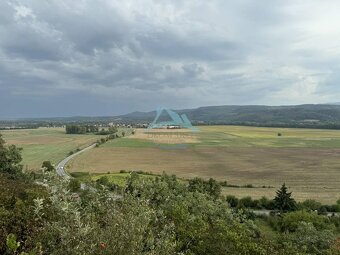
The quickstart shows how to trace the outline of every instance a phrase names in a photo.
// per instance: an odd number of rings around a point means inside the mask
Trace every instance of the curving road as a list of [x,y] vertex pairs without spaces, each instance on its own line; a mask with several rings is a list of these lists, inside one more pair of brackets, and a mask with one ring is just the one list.
[[96,143],[95,143],[69,156],[63,160],[59,163],[58,164],[56,168],[56,171],[59,176],[66,178],[71,178],[71,177],[65,170],[65,165],[73,158],[82,153],[95,147],[96,145]]

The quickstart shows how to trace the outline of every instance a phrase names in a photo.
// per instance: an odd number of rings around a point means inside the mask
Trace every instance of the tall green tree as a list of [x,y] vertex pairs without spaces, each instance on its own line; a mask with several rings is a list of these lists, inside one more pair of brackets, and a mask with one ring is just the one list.
[[50,161],[44,161],[42,164],[42,168],[43,168],[47,171],[54,171],[55,169],[55,168]]
[[288,189],[284,183],[279,190],[276,191],[276,196],[274,199],[275,207],[281,211],[284,212],[288,211],[292,211],[296,209],[296,202],[292,197],[292,192],[288,192]]
[[21,148],[18,148],[14,145],[6,145],[6,144],[0,133],[0,172],[8,173],[13,175],[18,174],[22,172],[22,167],[23,167],[20,163],[22,159],[21,154]]
[[72,178],[69,183],[68,187],[71,192],[78,192],[80,189],[81,188],[81,184],[79,180],[74,178]]
[[220,196],[221,192],[221,185],[215,180],[211,178],[207,181],[204,180],[200,178],[197,177],[189,181],[189,185],[188,186],[189,191],[194,192],[194,191],[208,194],[213,197],[216,198],[217,198]]

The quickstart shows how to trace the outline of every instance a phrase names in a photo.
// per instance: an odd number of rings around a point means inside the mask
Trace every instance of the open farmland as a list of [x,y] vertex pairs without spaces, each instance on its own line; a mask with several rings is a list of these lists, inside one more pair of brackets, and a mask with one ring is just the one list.
[[43,161],[48,160],[55,164],[67,156],[69,152],[76,149],[85,147],[96,141],[101,136],[95,135],[75,135],[65,134],[65,128],[40,128],[38,129],[12,130],[1,131],[1,133],[8,144],[14,144],[23,149],[22,154],[24,168],[33,169],[40,168]]
[[[230,126],[205,126],[200,128],[200,132],[195,133],[176,131],[169,132],[162,131],[169,140],[188,135],[188,139],[180,138],[191,142],[185,144],[181,143],[167,142],[165,138],[155,138],[163,133],[156,131],[151,134],[141,134],[137,131],[136,135],[111,141],[98,148],[87,152],[72,160],[68,166],[69,171],[77,171],[103,173],[108,171],[115,172],[122,170],[141,170],[156,173],[166,172],[184,178],[192,178],[196,176],[204,178],[214,178],[221,181],[227,180],[229,184],[241,185],[252,184],[257,188],[225,188],[224,192],[241,196],[250,195],[254,197],[260,197],[264,195],[271,197],[275,195],[275,191],[284,181],[289,186],[298,200],[312,198],[327,203],[335,202],[339,198],[340,190],[340,131],[334,130],[299,129],[267,128]],[[273,186],[273,188],[260,188],[263,186]]]

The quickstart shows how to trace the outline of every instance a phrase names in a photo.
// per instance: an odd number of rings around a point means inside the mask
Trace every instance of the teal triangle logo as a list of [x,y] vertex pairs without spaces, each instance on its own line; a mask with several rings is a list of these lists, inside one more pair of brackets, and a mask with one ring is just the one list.
[[[173,127],[174,128],[186,128],[196,132],[198,131],[197,127],[192,126],[192,125],[186,114],[182,114],[180,115],[173,111],[169,109],[162,107],[157,109],[156,117],[155,118],[149,125],[147,129],[164,128],[164,127],[169,128]],[[163,112],[164,112],[169,116],[171,120],[167,121],[159,121],[160,118]]]

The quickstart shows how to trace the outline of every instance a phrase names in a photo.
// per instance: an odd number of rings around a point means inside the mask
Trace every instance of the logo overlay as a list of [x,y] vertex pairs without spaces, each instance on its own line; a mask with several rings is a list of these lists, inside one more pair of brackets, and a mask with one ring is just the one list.
[[[157,114],[154,120],[149,125],[147,129],[147,130],[167,127],[169,129],[181,128],[185,128],[189,129],[194,132],[200,131],[195,127],[193,127],[190,121],[185,114],[180,115],[173,111],[169,109],[165,108],[158,108],[157,110]],[[172,120],[170,121],[162,121],[158,122],[158,121],[160,117],[163,112],[166,112]]]
[[[197,137],[195,134],[200,130],[196,127],[194,127],[186,115],[184,114],[179,115],[179,114],[172,110],[163,107],[157,109],[155,118],[148,126],[145,131],[148,140],[152,140],[159,148],[171,150],[172,149],[183,149],[187,148],[191,144],[197,142]],[[166,121],[164,119],[164,114],[168,116]]]

